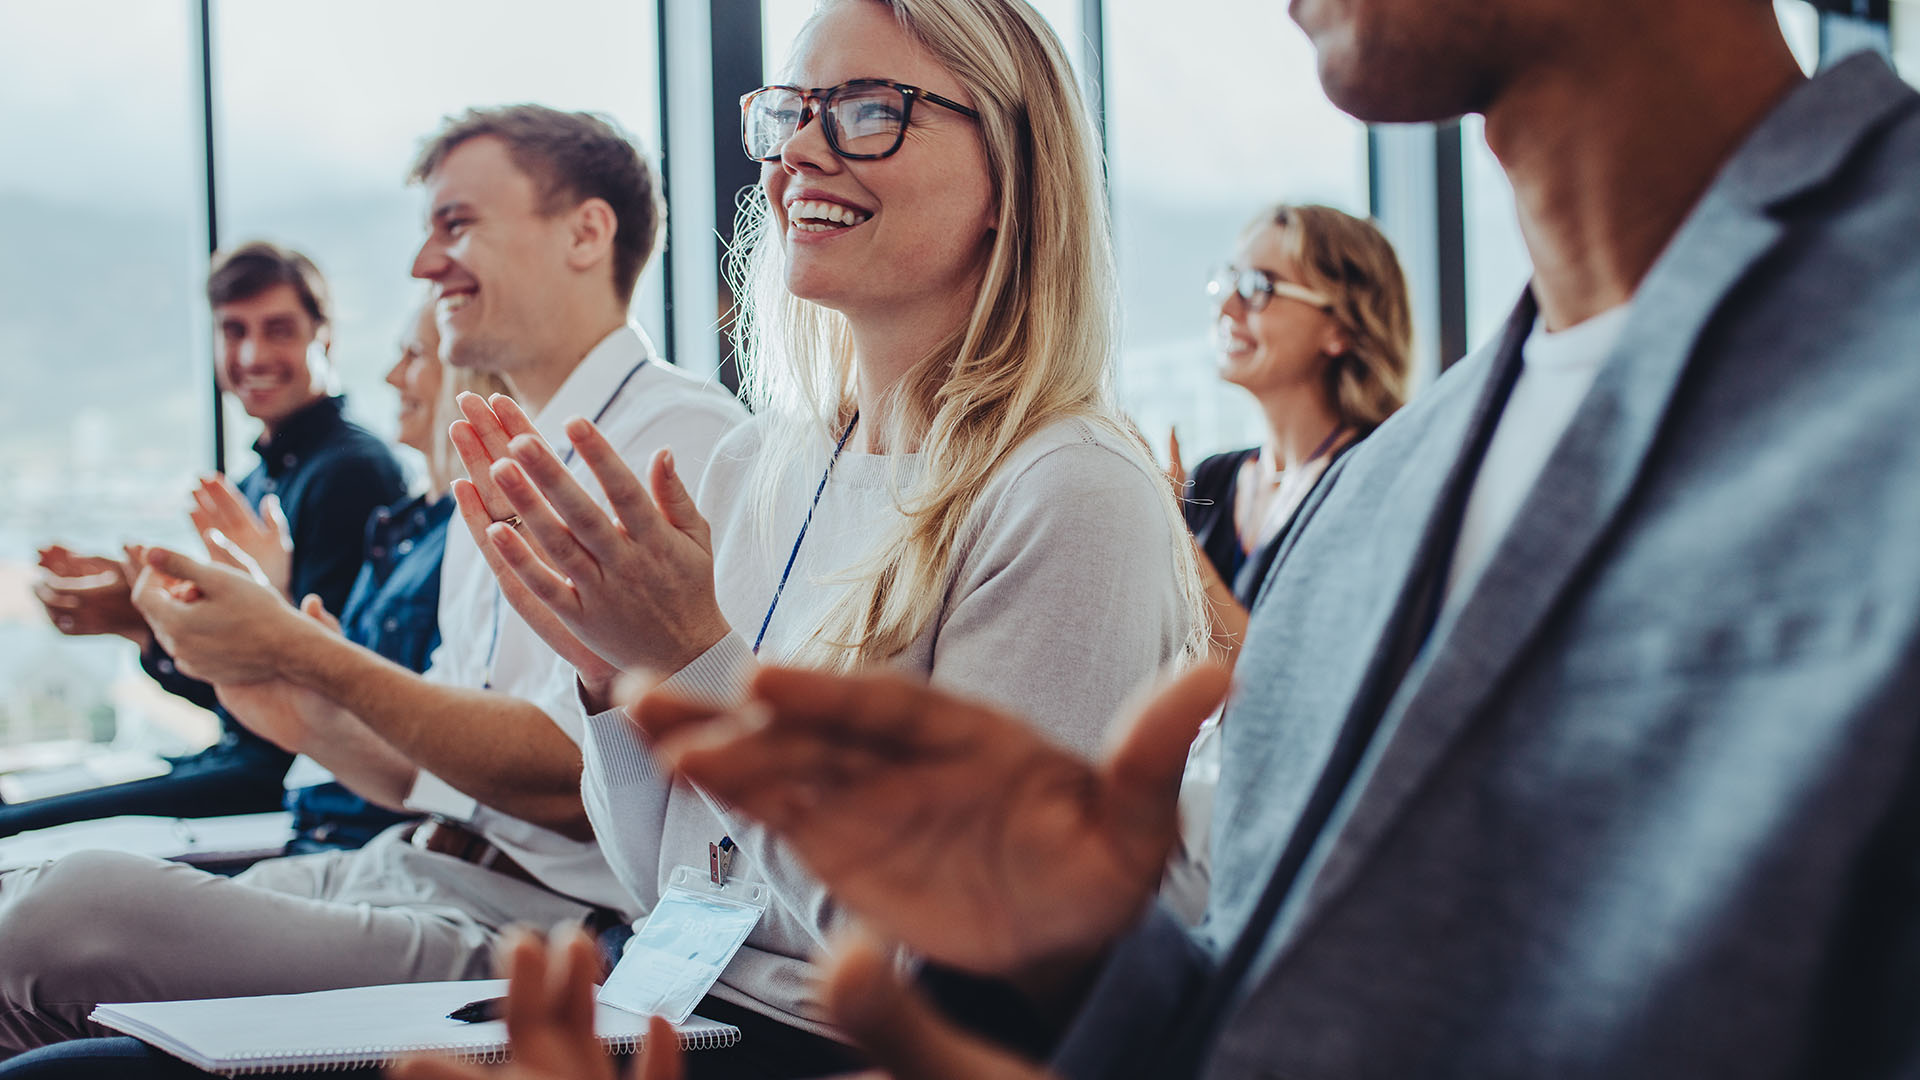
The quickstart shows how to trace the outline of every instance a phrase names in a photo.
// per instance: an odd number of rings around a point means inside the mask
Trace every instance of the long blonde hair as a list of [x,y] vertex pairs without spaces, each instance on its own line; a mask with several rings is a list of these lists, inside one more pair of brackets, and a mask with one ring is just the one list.
[[[916,481],[895,493],[904,520],[897,532],[882,536],[802,655],[823,667],[848,669],[889,659],[906,649],[937,614],[960,531],[999,467],[1026,439],[1063,418],[1076,417],[1113,433],[1152,477],[1158,474],[1144,445],[1119,416],[1112,388],[1112,361],[1119,337],[1117,286],[1096,137],[1063,48],[1042,17],[1021,0],[856,0],[886,4],[907,34],[945,67],[973,96],[999,212],[975,303],[965,324],[899,381],[887,445],[918,448],[925,465]],[[761,187],[744,197],[732,268],[742,305],[733,336],[747,363],[744,391],[770,428],[752,487],[761,522],[769,521],[795,449],[838,436],[853,416],[855,376],[852,334],[841,314],[793,296],[784,284],[784,247]],[[1204,650],[1204,592],[1169,488],[1161,493],[1179,575],[1188,600],[1190,650]]]

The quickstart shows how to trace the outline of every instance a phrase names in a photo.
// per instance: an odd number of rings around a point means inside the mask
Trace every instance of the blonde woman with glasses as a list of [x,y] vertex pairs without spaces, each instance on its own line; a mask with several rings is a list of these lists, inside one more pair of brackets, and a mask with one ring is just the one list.
[[783,81],[743,97],[743,144],[763,174],[746,208],[736,269],[743,309],[736,332],[757,417],[722,444],[694,495],[663,453],[637,478],[583,419],[567,435],[604,490],[606,508],[574,482],[513,406],[465,400],[478,445],[460,501],[510,599],[577,668],[589,717],[583,790],[599,840],[642,908],[653,908],[677,865],[709,868],[710,848],[735,847],[732,876],[769,886],[774,901],[697,1012],[747,1028],[741,1047],[691,1062],[732,1075],[820,1075],[852,1064],[819,999],[811,959],[842,921],[837,905],[779,844],[699,791],[668,783],[610,699],[617,673],[643,669],[694,700],[737,701],[763,662],[846,671],[881,666],[919,673],[945,688],[1019,708],[1056,741],[1091,754],[1125,697],[1160,668],[1203,646],[1204,607],[1193,550],[1163,478],[1118,413],[1110,392],[1117,306],[1097,144],[1061,44],[1022,0],[831,0],[817,8],[797,42]]
[[1206,289],[1215,309],[1219,376],[1255,397],[1267,425],[1261,445],[1207,457],[1185,475],[1176,434],[1170,441],[1171,473],[1183,489],[1185,515],[1202,554],[1214,645],[1226,655],[1238,650],[1252,605],[1292,518],[1334,463],[1404,403],[1408,388],[1412,331],[1406,280],[1391,244],[1373,224],[1326,206],[1282,204],[1260,214],[1243,235],[1232,262],[1214,271]]

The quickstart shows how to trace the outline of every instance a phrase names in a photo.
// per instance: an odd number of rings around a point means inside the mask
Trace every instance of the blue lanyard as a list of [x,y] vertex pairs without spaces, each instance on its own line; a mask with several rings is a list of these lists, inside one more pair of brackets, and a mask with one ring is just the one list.
[[[492,620],[491,633],[486,663],[486,674],[482,689],[493,690],[493,677],[501,635],[503,594],[497,582],[492,603]],[[643,357],[625,375],[592,418],[592,422],[597,426],[604,418],[635,376],[649,363],[650,357]],[[561,458],[563,466],[570,466],[577,454],[570,442]]]
[[860,415],[857,410],[836,444],[813,498],[776,588],[751,651],[757,656],[763,643],[769,626],[810,526],[813,517],[835,465],[851,435]]

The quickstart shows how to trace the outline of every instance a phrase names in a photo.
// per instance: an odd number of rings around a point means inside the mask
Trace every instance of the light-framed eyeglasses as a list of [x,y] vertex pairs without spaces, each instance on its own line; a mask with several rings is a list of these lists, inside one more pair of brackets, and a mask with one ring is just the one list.
[[1303,303],[1327,313],[1332,313],[1334,305],[1330,298],[1314,290],[1278,278],[1266,271],[1256,268],[1241,268],[1229,264],[1217,267],[1210,275],[1206,288],[1207,294],[1216,304],[1223,303],[1229,295],[1239,295],[1250,313],[1258,313],[1275,297],[1282,297]]
[[788,142],[807,123],[820,116],[828,146],[842,159],[871,160],[889,157],[901,147],[916,102],[923,100],[979,121],[981,115],[970,107],[920,88],[884,79],[854,79],[833,87],[808,89],[784,85],[764,86],[741,97],[743,148],[750,159],[763,162],[778,160]]

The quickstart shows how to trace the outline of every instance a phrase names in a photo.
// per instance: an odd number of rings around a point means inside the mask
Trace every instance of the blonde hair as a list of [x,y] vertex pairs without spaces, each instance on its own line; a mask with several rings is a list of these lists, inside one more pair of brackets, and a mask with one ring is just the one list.
[[[1154,476],[1149,451],[1119,416],[1112,389],[1112,361],[1118,338],[1117,286],[1105,205],[1098,143],[1062,46],[1039,14],[1021,0],[854,0],[886,4],[906,32],[971,92],[999,211],[971,315],[960,328],[913,368],[894,391],[887,445],[918,448],[925,465],[916,482],[894,493],[904,519],[852,573],[853,586],[801,652],[805,661],[843,670],[886,660],[904,651],[937,614],[960,532],[996,472],[1018,446],[1051,423],[1074,416],[1108,431]],[[732,262],[742,313],[734,325],[735,344],[748,362],[743,390],[770,428],[753,487],[760,520],[767,523],[796,449],[839,437],[855,409],[853,338],[843,315],[793,296],[784,285],[784,248],[760,186],[744,197],[737,235],[748,238]],[[1170,489],[1160,491],[1182,585],[1188,598],[1190,650],[1204,650],[1206,620],[1196,564]]]
[[1370,432],[1404,404],[1408,396],[1412,348],[1412,319],[1406,277],[1391,243],[1374,223],[1326,206],[1279,204],[1262,213],[1248,228],[1248,234],[1269,226],[1282,229],[1281,249],[1301,284],[1331,299],[1333,317],[1346,333],[1348,349],[1328,361],[1324,393],[1343,424]]

